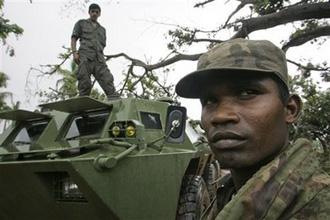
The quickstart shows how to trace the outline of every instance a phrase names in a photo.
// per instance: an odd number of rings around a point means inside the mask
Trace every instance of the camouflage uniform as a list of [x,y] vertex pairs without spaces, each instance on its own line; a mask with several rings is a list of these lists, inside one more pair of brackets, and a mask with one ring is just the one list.
[[[318,155],[313,149],[311,143],[304,139],[299,139],[291,146],[290,146],[271,162],[262,168],[234,195],[232,190],[234,187],[232,180],[227,179],[218,193],[219,199],[228,204],[218,204],[221,206],[225,205],[215,220],[227,219],[225,220],[252,219],[328,219],[330,215],[330,177],[320,167]],[[228,200],[233,194],[234,196],[229,202],[224,200]],[[226,193],[231,191],[231,196]]]
[[108,97],[110,97],[115,94],[115,89],[113,83],[113,76],[110,72],[106,65],[103,50],[106,45],[106,31],[97,21],[95,24],[89,19],[82,19],[77,22],[74,27],[72,35],[75,39],[80,39],[80,44],[79,51],[80,61],[77,74],[79,94],[81,96],[89,95],[91,93],[92,85],[90,76],[92,73]]

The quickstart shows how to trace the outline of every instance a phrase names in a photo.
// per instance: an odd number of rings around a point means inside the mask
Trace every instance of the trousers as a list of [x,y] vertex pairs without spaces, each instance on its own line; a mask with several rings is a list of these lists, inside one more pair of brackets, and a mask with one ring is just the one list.
[[114,81],[113,75],[111,73],[106,64],[107,63],[96,61],[98,60],[87,60],[87,59],[81,61],[78,67],[77,76],[78,84],[79,96],[86,96],[90,95],[92,88],[91,75],[93,75],[98,82],[108,98],[114,96],[116,93],[113,81]]

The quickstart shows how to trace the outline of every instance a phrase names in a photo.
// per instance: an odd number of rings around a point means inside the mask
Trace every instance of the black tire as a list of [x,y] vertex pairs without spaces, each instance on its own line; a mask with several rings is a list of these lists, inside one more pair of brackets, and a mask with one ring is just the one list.
[[210,203],[209,193],[208,193],[205,182],[201,176],[190,175],[186,175],[183,179],[181,186],[180,196],[178,204],[176,220],[200,220],[204,211],[209,207]]

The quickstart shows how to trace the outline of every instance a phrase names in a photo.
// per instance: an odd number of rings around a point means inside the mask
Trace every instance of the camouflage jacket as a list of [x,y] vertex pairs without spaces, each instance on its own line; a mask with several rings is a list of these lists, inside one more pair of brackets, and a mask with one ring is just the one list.
[[98,22],[94,23],[89,19],[80,19],[75,25],[72,33],[72,37],[73,37],[80,40],[79,54],[81,58],[81,59],[96,60],[100,61],[101,62],[105,62],[103,51],[106,45],[106,31]]
[[[311,143],[304,139],[298,139],[293,145],[289,147],[271,162],[260,169],[231,199],[227,194],[225,200],[230,200],[224,207],[218,215],[216,220],[260,219],[328,219],[330,215],[330,176],[321,170],[317,153],[313,151]],[[233,183],[227,179],[227,183]],[[231,191],[232,196],[234,191]]]

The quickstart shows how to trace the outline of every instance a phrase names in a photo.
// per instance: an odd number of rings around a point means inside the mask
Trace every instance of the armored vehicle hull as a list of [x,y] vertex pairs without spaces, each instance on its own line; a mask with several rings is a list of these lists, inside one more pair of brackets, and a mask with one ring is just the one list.
[[80,97],[74,99],[42,105],[44,111],[40,113],[20,110],[0,113],[1,118],[14,120],[12,125],[4,131],[0,139],[0,192],[0,219],[188,219],[192,216],[197,219],[212,219],[216,211],[215,193],[219,176],[219,168],[211,153],[197,122],[187,120],[185,108],[164,102],[129,98],[110,102],[102,102],[86,97]]

